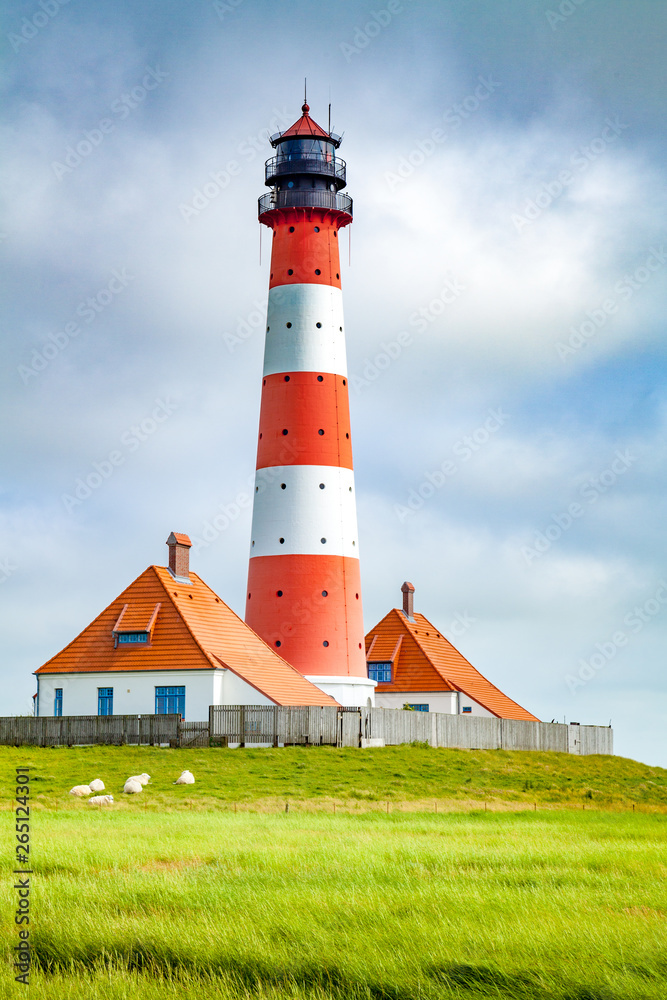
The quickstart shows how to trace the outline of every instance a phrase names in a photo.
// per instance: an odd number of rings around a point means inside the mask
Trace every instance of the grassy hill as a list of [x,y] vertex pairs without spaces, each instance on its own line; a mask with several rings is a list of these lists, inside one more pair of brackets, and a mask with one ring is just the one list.
[[[0,857],[4,904],[0,909],[0,996],[30,995],[31,1000],[283,1000],[663,1000],[667,993],[666,771],[619,758],[495,751],[473,752],[405,746],[367,751],[325,748],[270,750],[162,750],[150,748],[0,749],[3,825],[10,835],[14,766],[31,767],[31,942],[34,960],[29,991],[13,982],[12,949],[16,942],[13,858],[9,848]],[[118,799],[112,808],[97,809],[67,794],[70,786],[100,776]],[[125,777],[143,770],[153,777],[141,796],[120,793]],[[195,787],[171,784],[185,766],[196,775]]]
[[[188,808],[272,807],[289,799],[297,808],[325,808],[382,809],[387,802],[411,808],[460,807],[465,803],[484,803],[493,807],[549,806],[630,807],[660,808],[667,806],[667,770],[612,756],[578,756],[553,753],[435,749],[421,744],[368,750],[303,747],[276,749],[211,749],[174,750],[145,747],[21,748],[0,747],[0,806],[9,808],[14,766],[30,766],[34,807],[74,807],[81,805],[66,793],[73,785],[101,777],[109,791],[120,794],[126,777],[145,771],[151,775],[151,784],[139,799],[142,807],[178,808],[185,803]],[[196,785],[176,788],[172,783],[184,768],[193,770]],[[133,800],[121,797],[128,808]]]

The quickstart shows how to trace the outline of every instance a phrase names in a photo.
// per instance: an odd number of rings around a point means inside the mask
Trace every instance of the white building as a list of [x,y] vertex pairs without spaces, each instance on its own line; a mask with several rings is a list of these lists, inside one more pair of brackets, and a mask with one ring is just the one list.
[[189,567],[190,539],[185,535],[172,533],[169,538],[169,567],[150,566],[91,623],[73,641],[35,672],[37,677],[36,715],[43,716],[74,715],[167,714],[180,712],[185,720],[207,721],[209,705],[241,704],[296,705],[336,705],[335,700],[308,680],[252,631]]

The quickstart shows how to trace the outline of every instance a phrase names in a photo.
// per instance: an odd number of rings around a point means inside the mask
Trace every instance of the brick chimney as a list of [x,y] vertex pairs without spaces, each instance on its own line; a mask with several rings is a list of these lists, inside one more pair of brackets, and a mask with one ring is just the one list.
[[402,584],[401,589],[403,596],[403,611],[409,621],[414,621],[414,601],[413,597],[415,589],[411,583],[406,581]]
[[169,570],[175,578],[189,583],[189,550],[192,544],[188,536],[184,534],[172,532],[167,540],[167,544],[169,549]]

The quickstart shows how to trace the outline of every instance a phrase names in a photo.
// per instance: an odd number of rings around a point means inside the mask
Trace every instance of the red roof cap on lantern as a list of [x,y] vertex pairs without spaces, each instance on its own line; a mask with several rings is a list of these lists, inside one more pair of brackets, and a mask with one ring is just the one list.
[[309,116],[310,108],[306,101],[301,107],[302,116],[286,130],[271,136],[270,140],[273,145],[285,139],[302,137],[323,138],[334,143],[337,147],[340,143],[341,137],[326,131]]

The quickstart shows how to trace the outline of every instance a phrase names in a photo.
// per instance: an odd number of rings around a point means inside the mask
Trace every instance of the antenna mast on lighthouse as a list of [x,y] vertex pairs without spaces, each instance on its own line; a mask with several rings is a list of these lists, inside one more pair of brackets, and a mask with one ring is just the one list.
[[277,154],[265,163],[265,182],[271,191],[259,198],[259,220],[273,232],[266,337],[246,610],[246,622],[288,662],[343,705],[365,705],[373,702],[375,682],[368,679],[365,659],[357,527],[339,255],[339,231],[352,222],[352,199],[341,191],[346,185],[346,163],[336,155],[342,138],[321,128],[310,116],[304,83],[302,115],[289,129],[269,139]]

